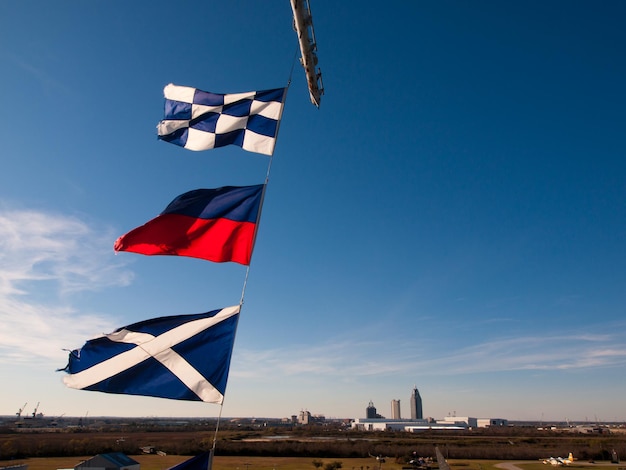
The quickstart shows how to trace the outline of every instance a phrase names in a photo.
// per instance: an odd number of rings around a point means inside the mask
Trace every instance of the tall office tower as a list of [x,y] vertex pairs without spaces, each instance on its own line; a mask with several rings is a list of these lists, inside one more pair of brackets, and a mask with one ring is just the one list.
[[400,404],[400,400],[395,399],[391,401],[391,411],[392,415],[391,418],[394,419],[401,419]]
[[418,390],[415,385],[410,399],[411,411],[411,419],[423,419],[422,401]]
[[366,418],[369,419],[374,419],[378,417],[376,408],[375,408],[373,403],[370,399],[370,401],[367,408],[366,409]]

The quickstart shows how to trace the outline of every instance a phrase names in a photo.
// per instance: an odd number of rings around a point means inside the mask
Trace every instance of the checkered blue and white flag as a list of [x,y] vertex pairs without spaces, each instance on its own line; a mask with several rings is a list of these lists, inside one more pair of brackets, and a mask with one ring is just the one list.
[[202,91],[194,88],[169,84],[164,88],[165,102],[165,117],[157,126],[159,139],[178,145],[190,150],[206,150],[229,145],[237,145],[248,151],[269,155],[273,153],[284,102],[286,88],[231,94],[220,94]]
[[82,348],[70,352],[68,365],[62,370],[69,373],[62,381],[71,388],[119,394],[140,395],[182,400],[199,401],[222,404],[225,392],[240,306],[234,306],[199,314],[162,317],[133,324],[86,342]]

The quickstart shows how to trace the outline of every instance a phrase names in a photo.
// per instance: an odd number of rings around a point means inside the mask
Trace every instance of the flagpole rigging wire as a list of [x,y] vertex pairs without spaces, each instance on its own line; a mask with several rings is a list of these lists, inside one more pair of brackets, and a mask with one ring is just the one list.
[[[219,410],[213,441],[211,451],[211,462],[212,460],[212,456],[214,455],[216,446],[217,439],[223,408],[223,399]],[[209,470],[210,470],[211,467],[209,465]]]
[[[273,150],[271,155],[270,155],[267,169],[258,213],[255,226],[255,231],[252,244],[253,252],[256,241],[257,232],[259,227],[266,191],[269,181],[272,163],[273,161],[274,153]],[[283,103],[279,117],[276,132],[276,140],[274,149],[278,140],[278,135],[282,119],[282,114],[286,105],[287,93],[289,89],[293,72],[293,64],[287,84],[284,90],[284,94],[282,102]],[[241,296],[239,304],[242,306],[244,302],[245,293],[247,285],[252,260],[250,260],[250,264],[248,264],[244,278],[244,282],[242,288]]]
[[[253,249],[256,242],[256,238],[262,211],[267,187],[268,186],[274,154],[273,150],[269,158],[259,209],[255,226],[255,231],[253,239]],[[295,63],[297,56],[298,49],[296,49],[287,84],[285,88],[282,102],[283,104],[278,120],[276,132],[276,143],[278,139],[278,135],[282,118],[282,114],[286,105],[287,93],[291,84]],[[223,400],[219,412],[210,457],[209,470],[212,468],[212,458],[214,454],[223,407]],[[250,271],[252,260],[249,261],[251,262],[247,265],[239,305],[241,314],[241,309],[244,303],[244,299]]]
[[296,48],[292,62],[291,70],[290,71],[288,83],[290,84],[292,79],[294,69],[298,54],[299,50],[299,44]]
[[[282,114],[286,105],[287,93],[290,87],[299,50],[299,45],[295,51],[290,70],[287,85],[285,88],[282,104],[283,103],[278,121],[276,132],[276,143],[278,139],[278,134],[282,119]],[[265,193],[269,180],[274,153],[273,150],[271,155],[270,155],[264,183],[264,187],[262,195],[258,214],[255,227],[255,233],[253,239],[253,249],[256,242],[256,237],[264,201]],[[249,276],[251,262],[247,266],[246,272],[244,278],[240,300],[240,306],[242,306],[244,302],[245,293]]]

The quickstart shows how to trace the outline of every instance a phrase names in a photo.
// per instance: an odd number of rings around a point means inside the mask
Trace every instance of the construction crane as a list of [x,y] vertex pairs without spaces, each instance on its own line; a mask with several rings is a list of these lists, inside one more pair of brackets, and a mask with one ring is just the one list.
[[19,407],[17,414],[16,412],[16,417],[19,419],[21,416],[22,410],[23,412],[25,408],[27,405],[27,401],[20,409]]
[[317,54],[317,48],[311,12],[308,0],[290,0],[294,18],[294,28],[297,34],[301,53],[300,61],[305,71],[311,102],[319,108],[322,94],[324,93],[321,70],[317,66],[318,61]]
[[40,403],[41,402],[38,402],[32,414],[32,418],[36,418],[37,411],[39,407]]

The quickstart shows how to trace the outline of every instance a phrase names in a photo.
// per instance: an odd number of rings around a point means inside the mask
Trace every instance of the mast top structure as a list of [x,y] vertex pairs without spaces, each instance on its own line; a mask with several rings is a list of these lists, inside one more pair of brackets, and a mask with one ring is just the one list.
[[294,28],[297,34],[301,53],[300,61],[305,71],[306,78],[311,101],[315,106],[319,108],[321,100],[321,96],[324,92],[321,71],[318,67],[317,48],[310,6],[308,0],[290,0],[294,17]]

